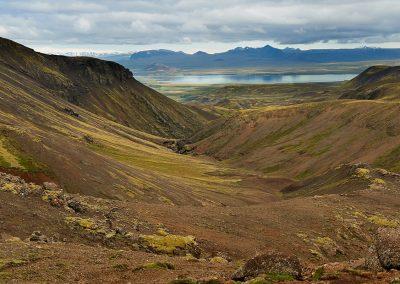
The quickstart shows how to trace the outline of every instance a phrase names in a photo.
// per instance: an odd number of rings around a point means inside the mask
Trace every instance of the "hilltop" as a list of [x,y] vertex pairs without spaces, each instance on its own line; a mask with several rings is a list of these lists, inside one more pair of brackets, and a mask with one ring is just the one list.
[[373,100],[377,99],[394,100],[399,99],[400,83],[400,66],[373,66],[363,72],[343,86],[344,91],[340,98],[347,99],[362,99]]
[[32,80],[54,96],[58,96],[64,100],[98,115],[127,126],[150,133],[166,137],[182,137],[199,129],[206,119],[202,117],[194,109],[181,105],[149,88],[135,80],[131,71],[116,63],[88,57],[70,57],[41,54],[7,39],[0,38],[0,57],[3,79],[7,76],[24,76],[24,80]]

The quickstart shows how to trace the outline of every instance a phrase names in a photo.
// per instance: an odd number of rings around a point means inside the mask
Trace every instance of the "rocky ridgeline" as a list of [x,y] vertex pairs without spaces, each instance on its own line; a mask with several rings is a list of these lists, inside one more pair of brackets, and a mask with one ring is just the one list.
[[48,182],[43,183],[43,185],[38,185],[33,183],[29,183],[25,182],[22,178],[5,173],[0,173],[0,191],[13,193],[22,197],[30,195],[31,196],[39,196],[42,200],[47,202],[51,205],[55,207],[62,207],[66,210],[70,212],[79,213],[84,213],[87,209],[84,204],[75,198],[71,195],[64,193],[63,189],[54,183]]

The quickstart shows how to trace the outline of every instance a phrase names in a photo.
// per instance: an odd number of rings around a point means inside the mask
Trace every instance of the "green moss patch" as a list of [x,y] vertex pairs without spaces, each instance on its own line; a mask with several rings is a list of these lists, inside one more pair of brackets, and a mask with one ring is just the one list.
[[71,217],[66,217],[65,220],[66,223],[75,227],[76,227],[87,230],[96,230],[98,227],[93,219],[89,218]]
[[1,271],[5,269],[13,267],[17,267],[25,264],[26,262],[26,261],[19,259],[0,259],[0,271]]
[[398,220],[390,220],[382,216],[377,215],[373,215],[373,216],[368,217],[368,221],[375,224],[379,226],[386,227],[396,228],[400,225]]
[[26,172],[36,173],[38,172],[49,173],[49,170],[47,166],[37,161],[32,157],[21,150],[18,146],[17,142],[10,138],[0,134],[0,166],[6,168],[16,168],[22,170]]
[[198,247],[194,237],[192,236],[168,235],[163,236],[157,235],[140,235],[139,240],[140,244],[145,248],[156,253],[167,254],[184,255],[187,253],[196,253],[193,255],[198,255]]
[[267,273],[266,279],[275,282],[288,281],[292,281],[295,280],[293,276],[289,274],[283,273],[269,273],[268,275]]
[[370,170],[366,168],[358,168],[355,170],[354,177],[361,178],[363,178],[368,179],[370,176]]
[[21,166],[19,162],[17,157],[13,154],[11,152],[8,148],[7,145],[7,143],[4,137],[0,137],[0,166],[6,168],[21,168]]
[[218,256],[211,258],[210,261],[211,263],[215,263],[224,264],[228,263],[228,259],[227,261],[225,258]]

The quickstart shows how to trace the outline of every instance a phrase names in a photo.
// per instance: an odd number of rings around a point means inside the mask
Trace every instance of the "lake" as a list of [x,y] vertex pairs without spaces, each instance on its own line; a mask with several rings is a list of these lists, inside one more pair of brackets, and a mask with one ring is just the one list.
[[145,81],[155,80],[162,84],[166,84],[170,83],[175,84],[194,84],[192,85],[200,84],[204,85],[217,84],[265,84],[288,83],[305,83],[328,82],[333,82],[350,80],[359,74],[282,74],[235,74],[231,75],[219,74],[205,74],[203,75],[185,75],[167,76],[143,77],[137,79]]

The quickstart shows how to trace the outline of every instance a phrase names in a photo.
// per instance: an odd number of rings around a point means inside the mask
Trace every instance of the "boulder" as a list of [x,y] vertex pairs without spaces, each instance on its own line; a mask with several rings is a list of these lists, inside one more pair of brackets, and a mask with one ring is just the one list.
[[74,212],[78,213],[82,213],[86,212],[86,208],[80,201],[73,199],[72,199],[67,202],[67,206],[73,210]]
[[44,235],[39,231],[34,231],[30,237],[29,240],[33,242],[48,243],[50,240]]
[[302,267],[299,260],[296,256],[288,255],[278,252],[274,251],[270,251],[265,253],[260,254],[246,261],[244,265],[235,272],[232,277],[233,280],[239,280],[241,281],[249,279],[254,278],[262,274],[285,275],[293,277],[295,279],[302,279]]
[[400,270],[400,228],[380,228],[376,235],[376,250],[379,261],[383,268],[388,269],[386,270],[395,269]]

